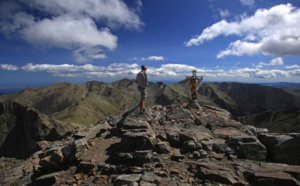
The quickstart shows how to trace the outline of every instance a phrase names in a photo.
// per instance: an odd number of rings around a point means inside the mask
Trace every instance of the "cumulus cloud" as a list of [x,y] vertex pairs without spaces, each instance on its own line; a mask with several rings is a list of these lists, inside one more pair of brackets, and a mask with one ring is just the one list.
[[11,1],[5,1],[0,3],[0,33],[6,36],[21,39],[37,47],[50,48],[62,48],[72,50],[75,57],[78,62],[87,62],[94,59],[101,59],[106,58],[105,50],[114,50],[117,46],[117,36],[113,34],[110,29],[115,29],[122,28],[139,30],[144,25],[137,13],[142,5],[140,0],[137,0],[136,8],[129,8],[122,0],[88,0],[84,1],[68,0],[63,1],[57,0],[46,1],[32,0],[15,0]]
[[273,59],[268,63],[260,62],[259,63],[256,67],[259,68],[261,68],[265,66],[279,66],[284,64],[283,59],[280,57]]
[[295,70],[291,70],[290,73],[291,75],[296,77],[299,76],[300,76],[300,69],[293,69]]
[[254,4],[254,0],[240,0],[241,4],[245,6],[253,6]]
[[[45,11],[53,15],[57,16],[65,14],[74,15],[87,15],[93,19],[101,22],[112,28],[124,27],[130,29],[139,29],[143,26],[143,22],[142,22],[136,12],[139,11],[142,5],[141,1],[139,0],[135,3],[137,8],[131,9],[121,0],[87,0],[83,1],[69,0],[63,0],[65,1],[57,0],[46,1],[34,0],[30,0],[31,3],[29,4],[32,8],[37,9],[44,12]],[[24,3],[28,3],[28,0],[19,0]]]
[[45,71],[48,72],[68,72],[85,71],[100,71],[104,69],[102,66],[95,66],[90,64],[82,65],[78,65],[62,64],[58,65],[52,64],[37,64],[29,63],[25,65],[20,69],[27,71],[28,72],[32,71],[31,72]]
[[142,58],[141,59],[141,60],[146,61],[162,61],[166,60],[166,58],[162,56],[148,56],[150,57]]
[[200,35],[192,38],[184,44],[187,46],[200,45],[217,37],[222,35],[226,36],[235,35],[242,38],[229,44],[228,48],[220,52],[217,56],[219,58],[230,55],[237,55],[235,56],[260,54],[280,56],[289,55],[300,55],[300,31],[299,27],[300,23],[300,9],[292,6],[291,4],[281,4],[268,9],[258,9],[255,14],[249,17],[244,15],[239,20],[231,22],[224,20],[216,23],[211,26],[204,29]]
[[[158,67],[154,67],[148,66],[147,72],[150,78],[154,80],[155,79],[160,81],[163,79],[174,79],[181,80],[190,75],[192,70],[196,70],[198,75],[208,78],[221,78],[219,79],[230,78],[234,79],[241,78],[247,78],[248,80],[252,78],[265,79],[287,78],[294,77],[300,77],[300,69],[299,65],[287,66],[282,70],[278,69],[254,68],[236,68],[227,70],[222,67],[209,69],[183,64],[174,64],[171,63],[167,64],[163,64]],[[44,72],[49,73],[53,76],[62,77],[72,77],[95,78],[103,77],[104,78],[108,77],[121,78],[127,77],[128,78],[135,78],[136,74],[140,71],[140,65],[136,63],[114,63],[107,66],[100,66],[88,64],[81,65],[65,64],[37,64],[29,63],[21,67],[7,64],[0,64],[0,70],[22,70],[29,73],[40,72]],[[277,58],[263,65],[264,66],[284,65],[283,64],[282,60]]]
[[289,66],[284,67],[287,69],[300,69],[300,65],[293,65]]
[[137,57],[134,57],[129,60],[134,60],[149,61],[163,61],[167,60],[167,58],[163,56],[150,56],[148,57],[139,57],[141,58]]
[[245,54],[252,55],[259,53],[259,50],[262,44],[258,43],[245,42],[238,40],[232,43],[231,43],[227,49],[220,52],[217,56],[217,58],[222,58],[222,57],[230,55],[241,56]]
[[78,63],[83,63],[89,60],[98,59],[104,59],[108,57],[104,54],[103,50],[96,47],[82,47],[73,51],[73,55]]
[[249,79],[250,78],[268,79],[273,78],[287,77],[291,77],[295,75],[292,74],[292,71],[287,71],[275,69],[269,69],[269,70],[257,68],[242,68],[240,69],[236,69],[227,71],[227,72],[222,75],[224,77],[235,77],[233,78],[241,77]]
[[88,17],[75,19],[69,16],[62,16],[52,19],[45,19],[23,29],[22,35],[25,40],[35,45],[49,47],[58,47],[70,49],[75,48],[82,46],[86,47],[101,46],[110,49],[115,49],[117,45],[116,43],[117,37],[111,34],[109,30],[104,28],[98,30],[94,22]]
[[8,64],[0,64],[0,70],[3,70],[14,71],[18,70],[18,67],[14,65]]
[[138,64],[116,63],[111,64],[108,66],[97,66],[89,64],[81,65],[59,64],[61,65],[49,64],[37,64],[29,63],[21,67],[21,69],[28,72],[46,72],[50,73],[54,76],[65,77],[88,77],[92,76],[96,77],[115,76],[113,77],[130,75],[138,73],[140,69]]
[[229,12],[227,9],[223,10],[222,9],[218,9],[219,11],[220,17],[224,18],[229,16],[230,13]]

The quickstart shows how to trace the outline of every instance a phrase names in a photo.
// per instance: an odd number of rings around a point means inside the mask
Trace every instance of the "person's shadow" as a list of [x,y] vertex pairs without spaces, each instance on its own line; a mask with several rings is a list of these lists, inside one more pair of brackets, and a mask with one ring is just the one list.
[[[135,106],[134,106],[122,115],[122,116],[121,120],[116,123],[117,128],[120,130],[123,128],[123,125],[126,118],[136,110],[139,106],[139,104]],[[136,117],[138,117],[137,115]]]

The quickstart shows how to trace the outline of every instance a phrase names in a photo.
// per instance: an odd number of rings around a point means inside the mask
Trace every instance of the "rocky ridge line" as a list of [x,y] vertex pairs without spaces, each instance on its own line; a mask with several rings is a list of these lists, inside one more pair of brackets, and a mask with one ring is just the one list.
[[[300,185],[300,167],[299,144],[300,134],[280,134],[268,133],[265,129],[261,129],[250,126],[245,126],[233,119],[230,113],[225,110],[208,106],[200,107],[196,101],[186,105],[154,106],[148,109],[147,115],[138,115],[138,109],[134,108],[121,116],[107,118],[91,128],[74,133],[71,137],[63,141],[51,142],[43,141],[38,143],[39,151],[35,152],[27,161],[15,161],[13,171],[1,171],[0,178],[0,183],[4,184],[55,185],[160,185],[265,185]],[[9,169],[5,164],[6,159],[1,158],[1,167]]]

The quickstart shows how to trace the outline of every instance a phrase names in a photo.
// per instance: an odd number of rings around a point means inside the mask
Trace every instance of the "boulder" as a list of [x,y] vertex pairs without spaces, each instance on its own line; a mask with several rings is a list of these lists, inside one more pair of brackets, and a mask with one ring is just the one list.
[[148,183],[151,183],[155,185],[159,185],[159,181],[160,179],[157,175],[152,172],[145,172],[141,177],[141,181]]
[[124,129],[147,129],[149,128],[149,124],[147,122],[136,120],[131,119],[127,119],[125,123],[124,121],[123,128]]
[[159,142],[156,144],[155,151],[158,153],[167,154],[171,153],[171,150],[169,142],[168,142],[162,141],[164,142]]
[[266,147],[268,152],[268,157],[269,161],[280,163],[284,163],[292,165],[300,165],[300,150],[299,152],[300,146],[300,134],[285,134],[287,135],[279,134],[261,134],[257,136]]
[[187,153],[198,150],[202,149],[202,144],[200,142],[196,142],[192,140],[188,140],[190,141],[185,141],[182,146],[181,151],[183,153]]
[[174,131],[170,132],[167,132],[167,139],[168,141],[172,147],[180,147],[181,145],[180,137],[180,133],[176,132],[172,132]]
[[227,138],[225,143],[233,150],[234,150],[238,157],[239,158],[249,159],[254,160],[259,160],[261,161],[266,160],[267,152],[265,147],[256,137],[252,136],[234,136],[236,137],[231,137]]
[[299,186],[300,184],[300,182],[298,181],[289,174],[284,172],[279,172],[279,171],[277,172],[256,172],[252,174],[247,176],[250,183],[254,185],[282,185],[295,186]]
[[71,163],[72,162],[80,157],[81,157],[85,150],[87,146],[87,142],[85,138],[77,140],[71,142],[62,148],[61,150],[63,154],[66,161]]
[[206,180],[211,180],[224,184],[234,185],[238,183],[239,183],[239,179],[235,172],[226,166],[222,163],[212,162],[203,162],[201,163],[196,163],[196,176],[201,179]]
[[149,130],[145,132],[126,132],[126,133],[122,135],[122,138],[120,144],[120,148],[124,151],[146,150],[154,149],[157,143],[156,137],[154,132],[150,130]]
[[178,161],[180,161],[186,157],[181,153],[179,149],[174,149],[174,150],[171,156],[171,160]]
[[152,151],[150,150],[143,150],[141,151],[135,151],[134,154],[134,159],[136,164],[140,164],[143,165],[141,164],[152,162]]
[[131,185],[138,185],[138,183],[137,183],[140,179],[142,175],[140,174],[126,174],[122,175],[119,175],[116,179],[114,183],[115,186]]

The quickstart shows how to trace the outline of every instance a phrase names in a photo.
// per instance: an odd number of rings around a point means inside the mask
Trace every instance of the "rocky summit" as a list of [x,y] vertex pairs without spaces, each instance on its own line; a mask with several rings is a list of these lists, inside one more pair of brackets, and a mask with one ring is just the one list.
[[137,186],[176,185],[180,186],[201,185],[300,185],[300,134],[296,133],[285,134],[269,133],[267,129],[258,128],[248,125],[243,125],[234,119],[228,111],[211,106],[199,105],[196,101],[186,104],[175,104],[167,106],[155,106],[147,107],[146,114],[140,115],[137,105],[118,116],[110,116],[90,127],[76,130],[60,141],[39,141],[34,145],[36,150],[29,158],[22,160],[1,157],[0,162],[0,184],[5,185],[127,185]]

